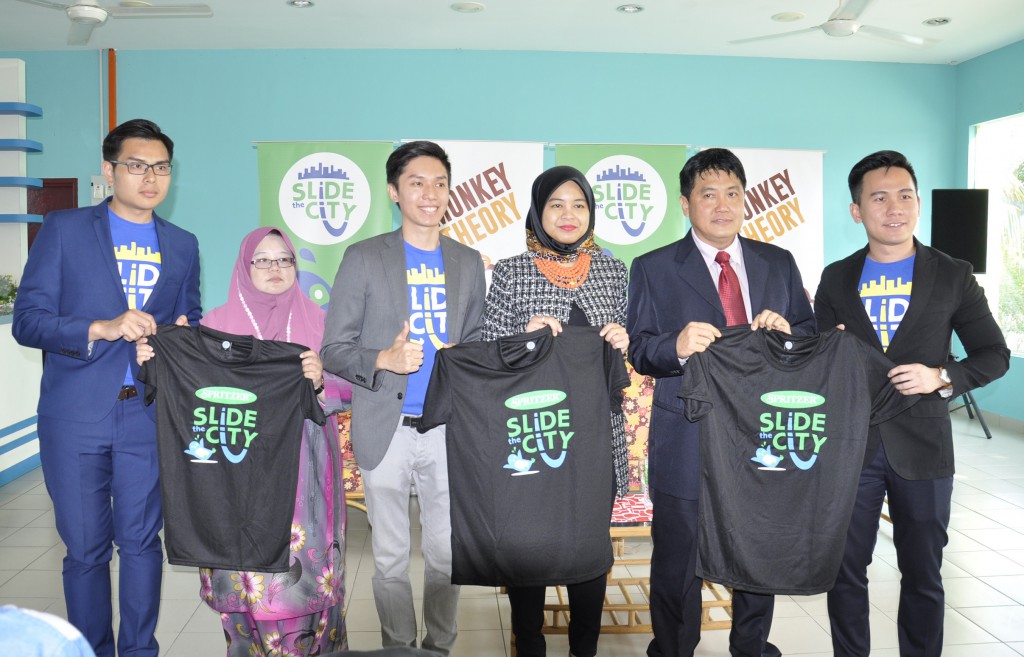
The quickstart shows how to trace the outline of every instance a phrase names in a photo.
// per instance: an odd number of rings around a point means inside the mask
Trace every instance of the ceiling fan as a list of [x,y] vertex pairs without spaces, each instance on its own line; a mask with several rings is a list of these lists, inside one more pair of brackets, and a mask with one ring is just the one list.
[[839,6],[824,23],[808,28],[776,34],[748,38],[730,41],[733,45],[782,38],[821,30],[830,37],[847,37],[862,33],[892,42],[915,47],[923,47],[934,44],[934,40],[860,23],[859,18],[873,0],[841,0]]
[[94,28],[105,23],[108,17],[117,18],[196,18],[211,17],[213,13],[211,8],[204,4],[156,5],[140,0],[124,0],[116,6],[104,7],[99,5],[98,0],[75,0],[71,4],[67,4],[48,0],[20,0],[21,2],[64,11],[72,23],[67,41],[68,45],[83,45],[87,43]]

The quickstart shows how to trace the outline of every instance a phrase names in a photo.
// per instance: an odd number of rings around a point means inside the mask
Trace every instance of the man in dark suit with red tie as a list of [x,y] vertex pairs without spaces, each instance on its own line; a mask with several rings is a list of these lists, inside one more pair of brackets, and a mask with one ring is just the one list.
[[[915,170],[901,153],[881,150],[862,159],[852,168],[848,179],[852,200],[850,214],[866,230],[868,245],[825,269],[814,301],[817,324],[822,331],[841,325],[896,363],[888,378],[902,394],[922,396],[912,408],[870,429],[865,460],[838,580],[827,598],[835,657],[867,657],[871,651],[867,570],[875,543],[883,500],[887,497],[901,579],[897,629],[901,657],[933,657],[941,654],[943,645],[944,592],[940,570],[950,516],[954,466],[952,432],[947,400],[1000,377],[1008,370],[1010,353],[970,265],[920,243],[913,237],[921,209]],[[968,356],[958,362],[949,359],[951,334],[955,331]]]
[[[630,335],[629,358],[636,371],[656,378],[649,438],[649,486],[654,507],[652,531],[651,610],[654,638],[647,650],[648,657],[690,657],[700,639],[701,609],[701,580],[696,576],[698,495],[700,488],[699,425],[685,419],[683,400],[676,397],[690,355],[706,350],[721,335],[719,328],[742,324],[800,335],[814,334],[814,319],[794,257],[782,248],[738,237],[744,218],[745,174],[740,160],[729,150],[715,148],[702,151],[688,160],[680,173],[681,206],[692,227],[683,239],[634,259],[631,271],[627,328]],[[736,590],[733,594],[733,626],[730,636],[730,653],[735,657],[758,657],[781,654],[768,640],[775,598]]]

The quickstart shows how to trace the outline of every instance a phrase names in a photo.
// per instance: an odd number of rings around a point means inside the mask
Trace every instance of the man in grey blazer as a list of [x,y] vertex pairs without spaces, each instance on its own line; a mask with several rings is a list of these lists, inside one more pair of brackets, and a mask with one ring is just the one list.
[[480,253],[440,234],[440,223],[449,203],[450,164],[444,149],[428,141],[404,143],[390,155],[386,166],[389,195],[402,212],[400,229],[353,244],[347,249],[335,280],[321,355],[325,369],[353,382],[352,442],[355,455],[362,471],[375,565],[372,587],[381,624],[383,646],[415,646],[418,630],[409,575],[410,529],[408,509],[411,485],[415,484],[421,512],[422,548],[425,562],[423,607],[425,634],[422,647],[448,656],[456,638],[456,610],[459,588],[451,584],[451,529],[444,425],[420,434],[418,425],[436,350],[451,344],[479,340],[485,292],[484,271]]

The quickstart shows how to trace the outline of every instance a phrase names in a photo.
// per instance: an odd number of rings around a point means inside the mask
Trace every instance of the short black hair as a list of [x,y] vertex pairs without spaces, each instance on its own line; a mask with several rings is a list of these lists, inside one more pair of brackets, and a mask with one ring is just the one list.
[[122,123],[107,134],[102,144],[103,160],[110,161],[118,159],[124,140],[131,138],[137,138],[147,140],[156,140],[162,142],[168,153],[168,160],[173,159],[173,142],[154,122],[144,119],[134,119]]
[[451,178],[451,165],[447,154],[442,147],[432,141],[415,141],[404,143],[392,152],[386,163],[386,173],[387,183],[397,188],[399,179],[410,161],[419,157],[430,157],[438,159],[445,167],[450,184]]
[[721,148],[710,148],[701,151],[687,160],[679,175],[681,196],[688,198],[692,192],[697,178],[709,171],[719,171],[727,174],[732,173],[736,175],[744,190],[746,186],[746,178],[743,166],[737,156],[729,150]]
[[871,154],[863,158],[852,168],[848,178],[848,183],[853,203],[858,204],[863,188],[863,178],[868,172],[878,169],[883,169],[887,170],[894,167],[905,169],[911,176],[915,191],[919,190],[915,171],[907,159],[902,153],[891,150],[882,150]]

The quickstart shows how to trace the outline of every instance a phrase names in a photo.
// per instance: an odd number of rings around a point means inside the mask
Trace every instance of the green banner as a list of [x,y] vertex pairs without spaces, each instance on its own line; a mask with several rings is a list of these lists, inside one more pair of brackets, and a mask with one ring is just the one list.
[[687,147],[683,145],[627,145],[623,144],[595,145],[559,144],[555,147],[556,164],[573,166],[585,173],[595,192],[596,218],[595,233],[598,244],[629,265],[635,257],[681,238],[688,228],[679,203],[678,173],[687,159]]
[[260,198],[260,225],[279,227],[288,233],[297,251],[298,281],[304,292],[321,306],[327,306],[336,273],[347,244],[392,230],[392,205],[387,193],[385,163],[393,148],[393,142],[266,142],[257,144]]

